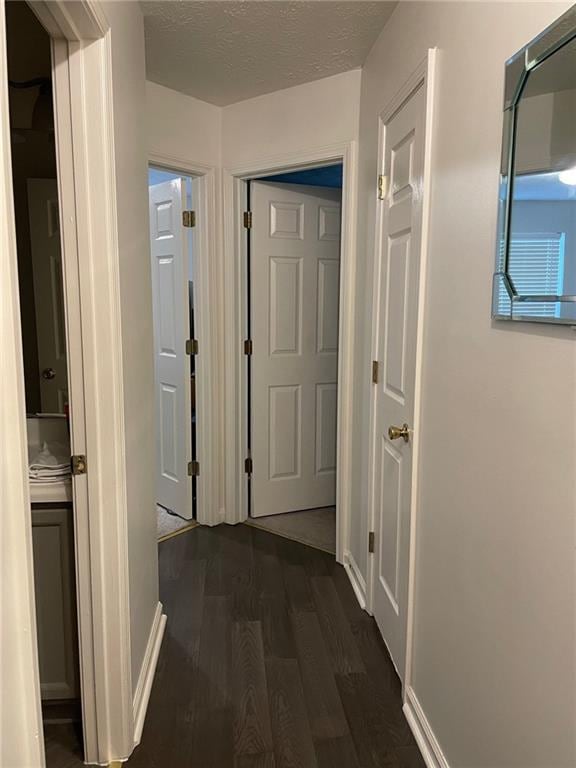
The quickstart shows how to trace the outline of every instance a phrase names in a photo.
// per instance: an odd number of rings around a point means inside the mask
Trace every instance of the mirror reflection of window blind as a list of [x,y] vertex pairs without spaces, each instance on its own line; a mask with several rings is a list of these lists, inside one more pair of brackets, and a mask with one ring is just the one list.
[[[565,233],[532,233],[528,234],[512,234],[508,272],[519,295],[560,295],[563,291],[564,251]],[[535,317],[557,317],[560,313],[560,304],[556,302],[536,302],[534,303],[523,303],[518,307],[517,314]],[[508,314],[509,302],[505,288],[501,284],[498,304],[500,313]]]

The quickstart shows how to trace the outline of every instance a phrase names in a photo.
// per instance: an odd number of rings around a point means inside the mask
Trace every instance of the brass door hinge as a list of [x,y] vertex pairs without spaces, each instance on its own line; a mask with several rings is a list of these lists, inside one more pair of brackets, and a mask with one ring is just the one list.
[[372,364],[372,383],[376,384],[378,381],[379,365],[378,361],[373,361]]
[[71,471],[72,475],[79,475],[86,474],[87,470],[87,461],[85,455],[72,455],[71,458]]
[[196,226],[196,215],[195,211],[189,210],[183,210],[182,213],[182,222],[184,227],[191,228]]
[[200,472],[200,466],[198,461],[194,460],[188,463],[188,475],[191,476],[199,476]]
[[375,534],[372,530],[368,535],[368,552],[370,553],[374,553],[375,549]]
[[247,355],[252,355],[253,353],[253,343],[251,339],[248,339],[244,340],[244,354]]
[[186,342],[186,355],[198,355],[198,341],[195,339],[188,339]]
[[243,215],[243,222],[244,226],[247,230],[252,228],[253,220],[253,215],[251,211],[246,211]]
[[246,474],[251,475],[253,471],[253,462],[251,457],[247,457],[244,462],[245,472]]
[[378,199],[383,201],[386,197],[387,191],[387,176],[380,174],[378,177]]

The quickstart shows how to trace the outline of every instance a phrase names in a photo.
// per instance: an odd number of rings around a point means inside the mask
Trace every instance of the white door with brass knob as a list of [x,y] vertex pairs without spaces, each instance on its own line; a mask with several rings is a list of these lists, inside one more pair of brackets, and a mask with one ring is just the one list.
[[374,550],[371,565],[372,610],[399,674],[403,679],[406,653],[411,494],[413,453],[413,437],[420,268],[425,107],[425,90],[423,82],[391,117],[381,116],[380,135],[380,167],[383,173],[377,219],[373,333],[374,381],[372,406],[371,491]]

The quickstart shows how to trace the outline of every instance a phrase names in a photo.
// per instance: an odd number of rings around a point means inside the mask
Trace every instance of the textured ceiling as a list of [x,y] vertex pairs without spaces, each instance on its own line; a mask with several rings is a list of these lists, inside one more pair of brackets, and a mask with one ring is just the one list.
[[294,2],[281,0],[177,0],[142,0],[141,4],[145,19],[147,78],[152,81],[220,106],[360,67],[397,2],[355,0],[351,2],[338,2],[330,0],[298,0]]

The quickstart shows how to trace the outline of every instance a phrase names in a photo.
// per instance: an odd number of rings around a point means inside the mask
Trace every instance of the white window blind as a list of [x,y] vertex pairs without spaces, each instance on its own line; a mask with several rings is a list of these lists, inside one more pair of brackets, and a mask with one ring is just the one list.
[[[529,234],[514,234],[511,239],[508,272],[519,295],[558,295],[563,293],[564,250],[565,233],[531,233]],[[556,302],[527,302],[517,306],[517,314],[538,317],[554,317],[559,315],[560,304]],[[503,284],[500,285],[498,307],[501,314],[508,314],[510,304],[507,293]]]

